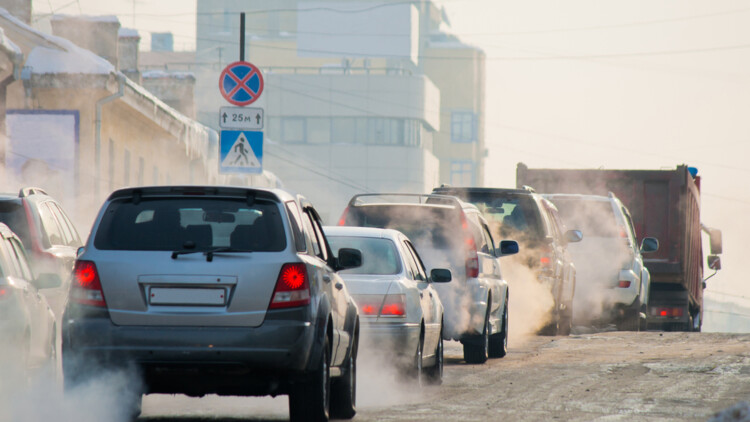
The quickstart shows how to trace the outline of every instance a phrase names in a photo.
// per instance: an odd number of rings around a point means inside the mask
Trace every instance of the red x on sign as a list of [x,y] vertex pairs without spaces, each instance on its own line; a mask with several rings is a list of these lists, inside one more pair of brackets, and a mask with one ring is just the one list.
[[248,62],[240,61],[228,65],[222,72],[219,79],[219,86],[222,96],[229,102],[238,106],[245,106],[251,104],[259,98],[264,88],[264,83],[262,75],[259,69],[254,65]]

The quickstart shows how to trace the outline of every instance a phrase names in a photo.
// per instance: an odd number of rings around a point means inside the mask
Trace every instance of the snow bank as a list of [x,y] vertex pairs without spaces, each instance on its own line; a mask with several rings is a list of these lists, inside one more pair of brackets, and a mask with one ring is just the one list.
[[12,61],[18,60],[23,57],[22,50],[8,38],[6,37],[2,28],[0,28],[0,49],[8,55],[9,55]]
[[118,37],[123,38],[140,38],[140,36],[138,30],[130,28],[126,28],[122,27],[118,29]]
[[178,71],[152,70],[142,72],[142,78],[147,79],[157,79],[161,78],[180,79],[195,79],[195,76],[193,72]]

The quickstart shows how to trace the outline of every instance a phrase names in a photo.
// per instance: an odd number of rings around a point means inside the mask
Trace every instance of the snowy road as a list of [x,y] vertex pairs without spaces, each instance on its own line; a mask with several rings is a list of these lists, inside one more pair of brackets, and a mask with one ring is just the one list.
[[[552,338],[533,337],[512,348],[506,358],[489,361],[487,365],[467,365],[462,362],[460,343],[448,343],[446,350],[447,362],[444,385],[420,390],[399,382],[393,374],[383,370],[382,362],[361,362],[359,378],[359,411],[354,421],[475,421],[498,420],[528,421],[551,420],[590,421],[594,420],[705,421],[715,413],[739,401],[750,399],[750,335],[737,335],[706,333],[644,333],[611,332]],[[287,420],[287,397],[272,399],[206,397],[201,399],[154,395],[145,397],[142,421],[244,421]]]

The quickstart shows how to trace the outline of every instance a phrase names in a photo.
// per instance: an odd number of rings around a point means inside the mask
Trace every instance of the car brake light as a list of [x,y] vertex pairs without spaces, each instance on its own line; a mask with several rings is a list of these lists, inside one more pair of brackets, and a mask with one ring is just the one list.
[[0,287],[0,300],[5,299],[10,297],[13,291],[10,287]]
[[345,226],[346,224],[346,218],[347,216],[349,211],[349,207],[347,206],[344,210],[339,220],[338,221],[338,226]]
[[466,237],[465,240],[466,253],[465,270],[467,278],[476,278],[479,274],[479,263],[476,244],[472,235],[469,229],[468,222],[464,213],[462,211],[461,216],[461,220],[462,230]]
[[626,280],[620,280],[618,284],[618,288],[629,288],[631,284],[631,282]]
[[71,299],[76,303],[100,307],[105,307],[106,303],[97,269],[95,263],[91,261],[86,261],[80,260],[76,262],[74,270],[74,279],[70,294]]
[[403,317],[406,315],[406,311],[405,294],[388,294],[385,298],[380,313],[380,317]]
[[306,305],[310,303],[310,288],[305,264],[301,263],[286,263],[281,268],[273,294],[269,309],[276,309],[294,307]]

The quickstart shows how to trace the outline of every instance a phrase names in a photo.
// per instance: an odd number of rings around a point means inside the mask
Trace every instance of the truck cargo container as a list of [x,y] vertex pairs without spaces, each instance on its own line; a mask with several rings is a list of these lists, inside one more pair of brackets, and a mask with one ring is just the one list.
[[[612,170],[590,169],[531,169],[521,162],[517,167],[517,187],[530,186],[540,193],[564,193],[606,195],[613,192],[630,211],[639,243],[645,237],[656,237],[661,245],[656,252],[644,257],[644,262],[651,274],[651,289],[647,309],[648,327],[654,329],[700,331],[702,323],[704,282],[703,277],[703,266],[702,229],[710,235],[712,255],[721,253],[721,231],[701,226],[700,215],[700,179],[696,169],[683,165],[667,170]],[[718,257],[713,255],[708,258],[712,269],[720,269]]]

